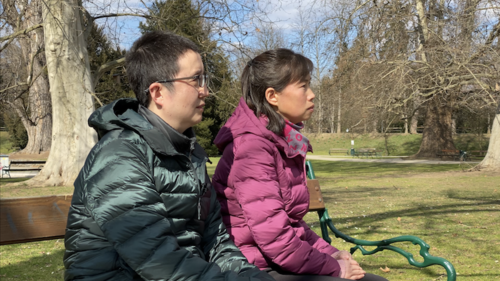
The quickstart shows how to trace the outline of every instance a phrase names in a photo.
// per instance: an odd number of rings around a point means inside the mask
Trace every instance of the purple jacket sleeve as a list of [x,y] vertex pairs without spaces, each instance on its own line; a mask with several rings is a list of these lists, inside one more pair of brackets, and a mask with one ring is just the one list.
[[305,230],[306,240],[312,247],[323,253],[327,254],[331,256],[331,255],[339,250],[329,244],[323,239],[316,234],[315,232],[310,229],[306,223],[303,220],[299,222],[300,226]]
[[280,194],[275,158],[281,157],[277,151],[272,145],[264,140],[252,138],[248,140],[243,139],[235,153],[234,161],[229,178],[229,185],[234,186],[238,201],[241,206],[252,236],[263,254],[270,260],[285,270],[299,274],[310,274],[338,276],[340,271],[339,263],[327,253],[322,253],[307,241],[302,241],[296,234],[290,223],[288,216],[285,210],[284,202]]

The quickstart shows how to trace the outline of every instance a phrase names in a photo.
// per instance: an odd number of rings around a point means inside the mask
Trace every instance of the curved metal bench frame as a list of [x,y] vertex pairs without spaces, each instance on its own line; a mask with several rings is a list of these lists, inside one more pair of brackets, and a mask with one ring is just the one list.
[[[324,240],[331,244],[332,241],[329,235],[329,229],[336,235],[334,236],[356,245],[350,249],[351,254],[352,254],[359,249],[363,255],[371,255],[384,250],[390,250],[402,255],[408,260],[409,264],[421,268],[433,265],[440,265],[447,271],[447,281],[456,281],[456,272],[454,266],[447,260],[440,257],[432,256],[429,252],[430,246],[421,239],[415,236],[407,235],[397,237],[378,241],[371,241],[353,238],[339,231],[334,225],[329,215],[326,207],[317,211],[320,221],[322,236]],[[419,262],[414,259],[413,254],[391,244],[399,242],[410,242],[421,247],[419,253],[424,260],[423,262]],[[313,180],[315,177],[310,161],[306,161],[306,168],[308,178]],[[366,250],[363,246],[375,246],[376,248],[370,251]]]

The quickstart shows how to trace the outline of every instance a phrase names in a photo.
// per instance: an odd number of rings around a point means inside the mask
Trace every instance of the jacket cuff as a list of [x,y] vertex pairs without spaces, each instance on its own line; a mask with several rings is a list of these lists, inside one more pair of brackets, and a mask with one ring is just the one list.
[[346,268],[345,260],[337,260],[338,264],[339,262],[340,269],[338,275],[334,276],[335,277],[345,278]]

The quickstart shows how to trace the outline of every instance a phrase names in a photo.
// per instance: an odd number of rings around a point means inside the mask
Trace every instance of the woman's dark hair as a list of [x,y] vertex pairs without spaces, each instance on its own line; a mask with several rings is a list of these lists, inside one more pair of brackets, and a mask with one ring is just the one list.
[[[161,80],[173,79],[179,71],[178,59],[188,51],[191,50],[198,53],[198,47],[190,40],[186,38],[167,31],[153,31],[145,34],[135,41],[132,47],[126,54],[126,71],[130,85],[135,94],[137,99],[141,105],[148,107],[151,101],[150,93],[146,91],[152,83]],[[171,84],[165,84],[166,87],[172,90]]]
[[243,97],[251,110],[253,110],[257,118],[264,114],[270,120],[266,128],[279,135],[283,135],[285,123],[284,118],[274,110],[265,97],[265,93],[268,88],[272,88],[279,93],[289,84],[297,82],[304,82],[309,78],[313,68],[313,63],[307,58],[288,49],[278,48],[280,49],[271,50],[264,52],[248,62],[243,71],[241,78],[241,84]]

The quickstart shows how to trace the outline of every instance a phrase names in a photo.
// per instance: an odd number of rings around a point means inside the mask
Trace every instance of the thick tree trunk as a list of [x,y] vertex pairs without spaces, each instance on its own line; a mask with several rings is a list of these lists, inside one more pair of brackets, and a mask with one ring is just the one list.
[[452,136],[452,109],[449,104],[449,102],[442,103],[438,97],[434,97],[434,99],[428,102],[424,128],[420,149],[414,157],[419,158],[434,158],[441,150],[445,149],[456,150]]
[[[51,146],[52,136],[52,112],[50,94],[48,82],[46,76],[41,74],[34,82],[30,89],[29,96],[30,115],[28,120],[22,121],[28,133],[28,143],[25,149],[23,149],[22,153],[39,153],[43,151],[49,151]],[[38,59],[34,64],[34,74],[40,74],[43,70]]]
[[[28,134],[28,144],[20,153],[37,153],[50,150],[52,135],[52,118],[51,99],[49,89],[48,79],[44,72],[45,59],[43,54],[44,42],[43,30],[40,27],[19,38],[18,42],[20,47],[23,62],[21,67],[24,73],[19,75],[27,76],[23,79],[30,85],[28,94],[26,99],[19,97],[8,102],[11,107],[17,114],[20,118]],[[38,0],[34,0],[24,4],[17,3],[24,13],[23,20],[17,28],[19,30],[24,30],[42,23],[42,1]],[[16,15],[11,12],[7,17],[15,17]]]
[[47,162],[42,171],[31,181],[43,185],[72,185],[82,166],[89,151],[96,141],[96,134],[87,124],[87,119],[93,110],[92,87],[90,70],[86,48],[85,32],[82,24],[77,0],[48,0],[43,8],[45,42],[48,74],[50,83],[53,113],[52,149]]
[[495,118],[493,120],[493,125],[490,138],[488,150],[487,154],[483,160],[476,168],[477,169],[483,170],[500,171],[500,106],[499,104],[496,114]]

